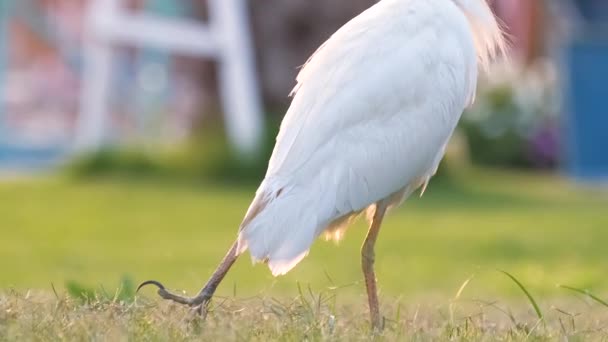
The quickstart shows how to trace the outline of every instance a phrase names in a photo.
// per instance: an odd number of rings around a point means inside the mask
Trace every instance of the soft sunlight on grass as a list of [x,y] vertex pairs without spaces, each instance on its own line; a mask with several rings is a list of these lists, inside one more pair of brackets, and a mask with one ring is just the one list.
[[[465,279],[475,274],[465,292],[475,296],[504,297],[521,297],[520,289],[495,269],[505,270],[516,276],[538,298],[571,296],[556,284],[563,284],[595,291],[602,297],[608,290],[606,243],[608,239],[608,197],[605,192],[578,189],[554,176],[521,174],[498,171],[476,171],[453,181],[432,182],[424,198],[413,198],[387,218],[380,235],[377,250],[377,265],[381,294],[384,298],[451,297]],[[56,178],[39,180],[23,180],[0,183],[0,223],[2,230],[0,245],[0,288],[51,290],[51,284],[63,289],[67,281],[74,281],[93,287],[115,288],[125,274],[137,282],[151,278],[162,280],[168,287],[193,293],[203,284],[230,245],[255,189],[192,183],[176,183],[147,180],[101,179],[77,182]],[[294,296],[297,292],[297,283],[308,284],[315,290],[351,284],[340,292],[363,301],[358,251],[365,233],[365,225],[362,221],[353,226],[340,246],[321,241],[315,244],[309,256],[289,275],[274,279],[263,265],[252,267],[248,256],[242,257],[220,288],[218,294],[243,297],[259,294],[274,296]]]
[[567,312],[563,305],[553,306],[542,322],[516,304],[498,301],[460,300],[449,304],[450,319],[446,303],[428,301],[418,304],[390,303],[383,306],[384,328],[382,332],[372,334],[367,320],[367,310],[362,303],[351,303],[338,299],[341,290],[318,292],[303,290],[299,296],[281,300],[258,297],[245,299],[217,298],[204,321],[180,306],[163,302],[159,304],[139,298],[136,302],[96,299],[83,303],[61,294],[51,295],[12,292],[0,294],[0,340],[35,341],[76,340],[124,341],[128,340],[145,341],[357,341],[420,341],[443,340],[475,341],[604,341],[608,336],[605,325],[608,314],[604,307],[592,306],[579,302],[569,306]]

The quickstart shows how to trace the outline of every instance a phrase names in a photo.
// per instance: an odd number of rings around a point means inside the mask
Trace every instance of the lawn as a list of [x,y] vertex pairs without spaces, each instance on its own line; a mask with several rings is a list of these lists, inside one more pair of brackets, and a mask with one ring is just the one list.
[[[393,315],[399,314],[395,302],[403,303],[412,316],[418,305],[433,307],[430,303],[449,303],[464,281],[473,276],[461,295],[463,299],[490,302],[502,300],[526,317],[534,317],[523,292],[512,280],[496,270],[505,270],[517,277],[537,300],[543,311],[549,311],[559,303],[574,307],[581,297],[555,285],[564,284],[588,290],[600,297],[608,297],[607,257],[608,225],[608,191],[577,186],[554,175],[478,170],[449,181],[432,182],[423,198],[414,197],[386,219],[377,244],[377,273],[383,303]],[[75,181],[61,177],[0,181],[0,290],[0,309],[15,305],[12,312],[33,305],[26,295],[28,289],[43,297],[52,295],[52,302],[62,302],[67,282],[77,282],[93,288],[114,291],[123,276],[137,282],[151,278],[163,281],[168,287],[193,293],[201,287],[234,239],[238,225],[255,191],[255,187],[239,187],[205,183],[113,178]],[[336,296],[341,310],[350,305],[358,305],[364,314],[364,290],[360,281],[359,248],[365,233],[365,225],[363,221],[354,225],[339,246],[321,240],[314,245],[309,256],[289,274],[275,279],[263,265],[252,266],[248,256],[241,257],[218,291],[218,295],[243,300],[250,298],[294,298],[300,294],[299,288],[319,294],[329,291]],[[131,319],[139,319],[141,308],[125,309]],[[172,306],[161,305],[158,310],[177,310]],[[0,337],[2,333],[2,317],[8,315],[0,312]],[[244,311],[255,313],[263,304]],[[153,290],[145,290],[144,294],[153,299]],[[96,315],[95,311],[82,314],[90,318]],[[54,298],[53,286],[61,299]]]

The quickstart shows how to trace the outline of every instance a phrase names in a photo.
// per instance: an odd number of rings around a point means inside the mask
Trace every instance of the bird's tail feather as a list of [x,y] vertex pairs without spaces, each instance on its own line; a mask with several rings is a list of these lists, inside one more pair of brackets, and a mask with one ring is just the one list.
[[241,253],[248,249],[254,262],[267,262],[272,274],[276,276],[285,274],[298,264],[308,253],[309,248],[322,231],[318,228],[328,225],[319,220],[319,213],[315,211],[316,207],[311,199],[309,191],[292,191],[273,195],[266,193],[259,193],[256,198],[264,203],[263,209],[258,211],[255,216],[242,226],[238,238],[239,252]]

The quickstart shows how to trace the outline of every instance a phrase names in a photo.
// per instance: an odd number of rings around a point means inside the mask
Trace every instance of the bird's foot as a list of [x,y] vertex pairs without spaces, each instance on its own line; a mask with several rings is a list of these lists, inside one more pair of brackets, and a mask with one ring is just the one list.
[[174,294],[168,291],[162,283],[153,280],[149,280],[142,283],[137,287],[136,294],[142,288],[148,285],[152,285],[158,288],[157,292],[160,297],[166,300],[169,300],[181,304],[189,306],[193,312],[199,315],[204,318],[206,316],[209,303],[213,294],[208,294],[205,290],[201,291],[197,296],[193,297],[187,297]]

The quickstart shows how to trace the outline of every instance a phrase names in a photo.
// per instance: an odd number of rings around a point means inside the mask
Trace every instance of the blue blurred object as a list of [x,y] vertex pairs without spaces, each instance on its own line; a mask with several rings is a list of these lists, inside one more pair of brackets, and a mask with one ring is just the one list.
[[608,35],[597,35],[597,31],[593,34],[584,38],[579,38],[567,45],[565,53],[567,70],[566,81],[566,103],[564,117],[566,165],[567,172],[573,177],[583,180],[608,180],[608,106],[607,102],[608,98]]
[[36,148],[14,145],[0,142],[0,170],[18,170],[31,169],[35,170],[49,167],[60,162],[67,152],[66,148],[58,146],[53,148],[53,146]]
[[604,0],[577,0],[575,2],[576,6],[585,20],[589,23],[595,24],[608,21],[608,1]]

